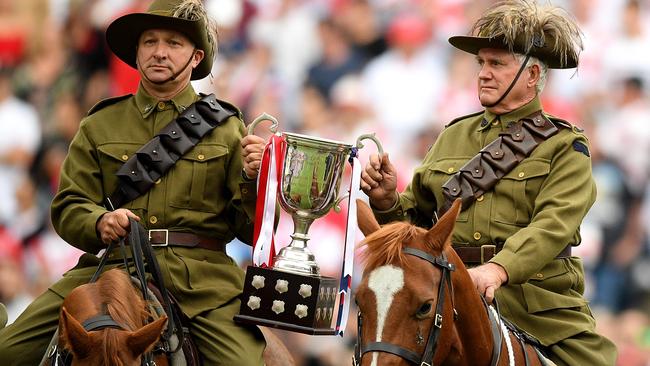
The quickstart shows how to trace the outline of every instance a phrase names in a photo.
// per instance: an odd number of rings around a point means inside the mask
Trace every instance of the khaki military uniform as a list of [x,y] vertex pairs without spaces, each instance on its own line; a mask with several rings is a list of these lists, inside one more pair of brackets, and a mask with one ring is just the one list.
[[[105,247],[96,233],[96,221],[107,211],[102,205],[104,198],[112,193],[118,183],[115,173],[122,164],[183,110],[199,98],[189,84],[186,89],[170,101],[159,101],[148,95],[140,88],[136,95],[103,102],[83,120],[63,166],[59,190],[52,204],[52,221],[55,229],[67,242],[85,251],[78,264],[33,303],[16,322],[0,333],[0,359],[3,365],[35,365],[39,362],[58,323],[59,309],[64,298],[73,288],[88,282],[98,262],[95,254]],[[230,118],[207,135],[146,193],[123,206],[141,218],[140,223],[147,229],[166,229],[190,233],[227,242],[236,237],[250,244],[252,236],[256,194],[255,183],[245,181],[242,176],[241,139],[246,133],[239,113]],[[263,337],[257,327],[241,327],[232,322],[239,309],[244,273],[233,260],[223,252],[205,249],[168,246],[154,248],[166,286],[178,301],[184,313],[192,319],[191,334],[208,365],[262,365]],[[122,258],[116,252],[111,254],[108,267],[119,266]]]
[[[509,280],[495,293],[502,314],[522,329],[536,337],[552,351],[551,359],[559,365],[614,365],[616,354],[615,348],[611,342],[595,333],[595,321],[584,297],[584,274],[581,259],[577,257],[554,259],[568,245],[578,245],[581,241],[578,227],[597,196],[592,174],[587,139],[580,130],[562,121],[550,117],[559,126],[559,132],[538,146],[530,155],[499,181],[493,189],[480,197],[458,217],[452,239],[455,245],[477,247],[502,243],[504,248],[490,261],[499,264],[506,270]],[[391,210],[375,213],[380,222],[409,219],[424,226],[431,225],[434,214],[444,203],[441,186],[483,147],[494,140],[509,124],[542,109],[539,99],[535,99],[518,110],[499,116],[487,111],[468,116],[451,124],[444,130],[414,174],[412,182],[400,196],[399,203]]]

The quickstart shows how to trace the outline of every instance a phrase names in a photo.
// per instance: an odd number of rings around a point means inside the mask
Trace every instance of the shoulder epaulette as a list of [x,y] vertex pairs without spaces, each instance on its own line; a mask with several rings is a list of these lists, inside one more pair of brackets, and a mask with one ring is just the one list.
[[447,128],[460,121],[466,119],[477,116],[484,113],[484,111],[481,111],[477,112],[466,115],[456,118],[450,122],[446,125],[445,124],[445,128]]
[[132,96],[132,94],[128,94],[126,95],[125,95],[114,97],[104,99],[95,104],[88,112],[87,115],[89,116],[98,111],[106,107],[114,104],[118,102],[126,99]]
[[571,129],[573,129],[574,126],[569,122],[565,120],[554,116],[549,114],[545,114],[553,123],[559,126]]

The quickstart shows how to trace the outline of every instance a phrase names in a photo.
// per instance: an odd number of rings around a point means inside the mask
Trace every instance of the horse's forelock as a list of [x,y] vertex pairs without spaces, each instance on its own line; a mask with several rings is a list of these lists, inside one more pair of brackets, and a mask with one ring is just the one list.
[[103,358],[107,365],[115,365],[117,366],[125,364],[120,358],[116,350],[123,346],[119,341],[123,335],[124,332],[117,329],[106,328],[103,334]]
[[361,246],[366,248],[362,255],[362,260],[367,270],[388,264],[393,264],[401,267],[406,263],[406,259],[403,253],[402,249],[405,243],[410,243],[417,237],[425,234],[426,230],[406,222],[395,222],[384,226],[380,229],[369,235],[362,241]]

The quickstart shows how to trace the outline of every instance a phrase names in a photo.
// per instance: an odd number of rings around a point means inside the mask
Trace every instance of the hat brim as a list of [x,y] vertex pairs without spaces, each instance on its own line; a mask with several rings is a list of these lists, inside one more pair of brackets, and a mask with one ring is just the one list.
[[212,65],[213,51],[210,47],[206,47],[207,41],[203,35],[205,31],[203,24],[197,20],[190,20],[160,15],[143,13],[131,13],[118,18],[109,25],[106,31],[106,40],[109,47],[117,57],[132,67],[137,69],[136,57],[138,44],[140,35],[145,31],[151,29],[170,29],[183,33],[194,42],[196,46],[204,51],[204,57],[191,74],[191,80],[195,80],[200,79],[210,74]]
[[[504,42],[502,37],[486,37],[464,36],[451,36],[448,41],[451,45],[463,51],[476,55],[480,50],[486,48],[503,49],[510,50],[509,46]],[[546,64],[548,68],[563,69],[575,68],[578,64],[578,60],[572,57],[568,57],[563,61],[560,56],[556,54],[552,48],[548,47],[534,47],[528,52],[524,49],[516,45],[512,47],[512,51],[523,54],[528,54],[539,59]],[[545,43],[550,45],[550,42]]]

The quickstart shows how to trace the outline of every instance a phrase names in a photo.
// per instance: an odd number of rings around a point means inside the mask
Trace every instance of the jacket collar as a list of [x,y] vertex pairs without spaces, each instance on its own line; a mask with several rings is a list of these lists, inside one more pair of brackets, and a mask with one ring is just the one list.
[[502,128],[507,128],[511,122],[517,122],[522,118],[527,116],[537,111],[542,110],[542,103],[538,95],[529,102],[523,106],[517,109],[507,113],[501,115],[497,115],[486,110],[485,111],[483,116],[483,120],[489,123],[482,123],[479,128],[479,131],[482,131],[490,127],[492,123],[498,118],[500,119]]
[[152,112],[158,108],[158,104],[162,102],[166,105],[165,109],[170,105],[174,107],[178,113],[180,113],[197,100],[197,96],[190,82],[183,90],[170,100],[162,101],[148,94],[141,85],[135,94],[135,102],[143,118],[150,116]]

